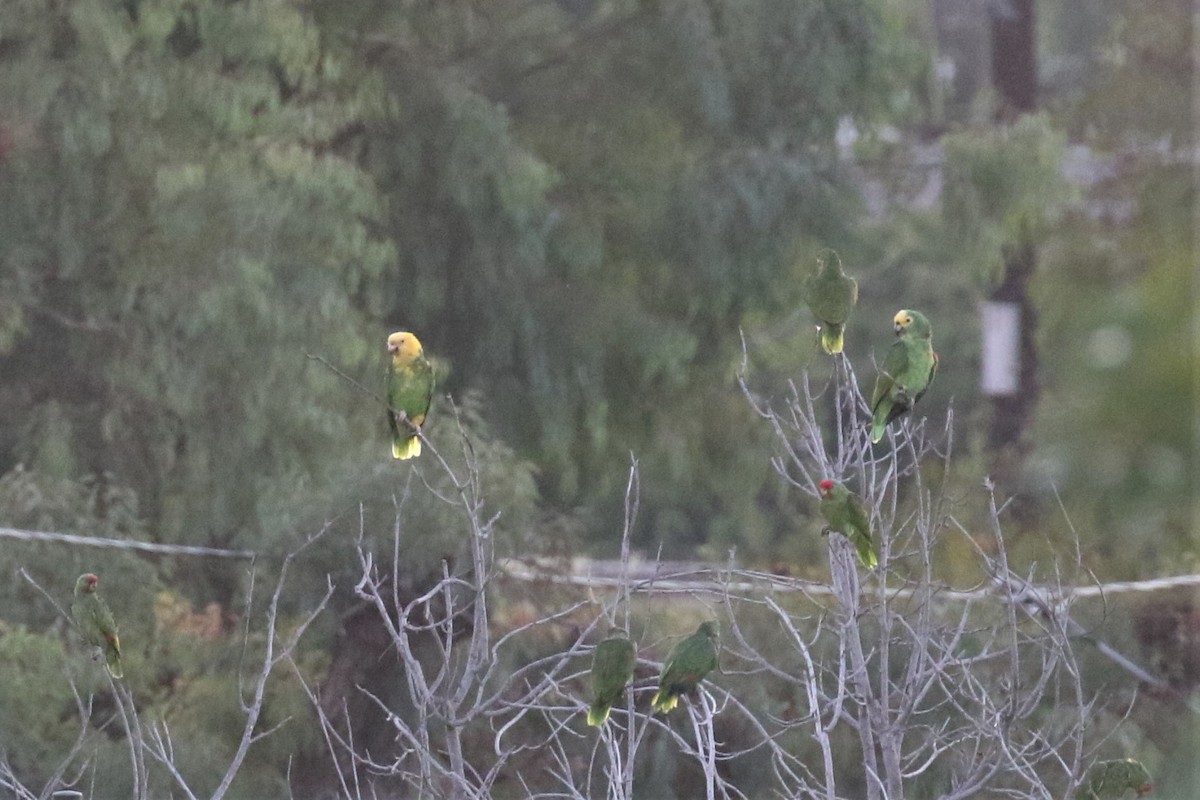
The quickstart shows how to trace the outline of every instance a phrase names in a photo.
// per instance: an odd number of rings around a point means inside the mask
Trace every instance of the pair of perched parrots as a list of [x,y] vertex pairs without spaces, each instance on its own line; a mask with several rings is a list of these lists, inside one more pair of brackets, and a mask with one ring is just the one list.
[[[938,357],[931,347],[931,324],[921,312],[903,308],[893,317],[893,326],[897,339],[889,349],[876,380],[870,403],[872,418],[870,436],[873,443],[881,442],[888,424],[910,410],[924,394],[936,374]],[[843,271],[840,259],[832,250],[825,250],[818,257],[818,269],[804,282],[804,291],[809,307],[820,322],[820,343],[828,354],[842,353],[844,342],[844,327],[858,296],[857,282]],[[860,499],[843,485],[830,480],[819,482],[820,510],[827,523],[827,530],[837,531],[848,537],[855,546],[860,562],[870,569],[878,564],[873,548],[868,517]]]
[[[938,357],[931,347],[931,327],[928,319],[918,311],[902,308],[892,319],[897,340],[889,350],[876,381],[870,404],[872,414],[871,441],[876,444],[881,440],[888,424],[909,410],[923,395],[934,378],[938,364]],[[833,250],[825,250],[818,257],[818,269],[804,281],[804,293],[809,307],[819,321],[820,339],[823,349],[830,354],[842,353],[845,324],[858,298],[858,283],[843,271],[840,259]]]
[[[653,710],[665,713],[675,708],[680,696],[692,692],[698,685],[717,665],[716,639],[717,629],[715,622],[708,621],[701,624],[693,634],[679,642],[670,650],[660,673],[658,689],[651,701]],[[594,651],[591,678],[594,699],[587,716],[587,724],[600,727],[608,719],[611,709],[633,677],[636,660],[636,648],[623,630],[613,629]]]

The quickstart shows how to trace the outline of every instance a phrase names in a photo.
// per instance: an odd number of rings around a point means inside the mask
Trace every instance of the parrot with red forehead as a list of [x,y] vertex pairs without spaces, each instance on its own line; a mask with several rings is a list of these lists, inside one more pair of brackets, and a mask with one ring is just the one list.
[[89,644],[102,650],[105,658],[107,668],[112,677],[118,679],[123,677],[118,629],[111,611],[106,603],[98,594],[96,590],[99,579],[95,574],[86,573],[77,578],[71,610],[75,622]]
[[387,340],[387,351],[391,357],[386,383],[387,416],[392,435],[392,454],[395,459],[408,459],[421,455],[421,441],[417,433],[424,422],[431,403],[434,384],[433,368],[424,355],[422,345],[415,335],[405,330],[390,334]]
[[934,378],[938,365],[938,357],[931,346],[931,327],[927,318],[918,311],[902,309],[894,316],[893,325],[897,339],[889,349],[875,384],[870,406],[872,411],[871,442],[876,443],[882,440],[888,424],[909,410],[924,394]]
[[1153,788],[1149,773],[1141,763],[1132,759],[1097,762],[1089,771],[1085,782],[1076,795],[1077,800],[1116,800],[1127,796],[1127,792],[1132,791],[1137,798],[1151,792]]
[[807,277],[803,285],[804,295],[811,311],[820,323],[820,341],[825,352],[832,355],[843,351],[845,324],[858,298],[858,283],[843,271],[840,259],[834,250],[826,249],[817,256],[818,270]]
[[843,485],[827,478],[817,485],[821,496],[820,512],[827,522],[827,530],[835,531],[847,537],[854,545],[860,562],[868,569],[874,568],[879,563],[872,544],[869,518],[859,497]]

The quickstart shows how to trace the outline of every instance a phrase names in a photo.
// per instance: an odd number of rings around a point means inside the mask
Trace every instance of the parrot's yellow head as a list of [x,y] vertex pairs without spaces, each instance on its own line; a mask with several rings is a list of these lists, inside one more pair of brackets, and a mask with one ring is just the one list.
[[387,351],[392,357],[393,365],[400,366],[410,364],[423,355],[423,349],[421,343],[414,334],[406,331],[401,331],[390,334],[387,341]]
[[893,320],[895,334],[898,336],[905,335],[911,338],[922,339],[928,339],[931,335],[931,327],[928,319],[921,312],[909,309],[903,309],[898,311]]

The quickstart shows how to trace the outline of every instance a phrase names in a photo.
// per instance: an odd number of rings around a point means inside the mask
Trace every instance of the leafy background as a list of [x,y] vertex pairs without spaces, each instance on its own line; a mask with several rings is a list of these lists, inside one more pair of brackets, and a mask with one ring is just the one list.
[[[449,445],[462,425],[478,443],[509,553],[614,556],[629,453],[641,459],[642,515],[635,544],[650,556],[724,560],[820,575],[815,512],[783,487],[768,465],[773,443],[735,385],[744,357],[754,386],[770,394],[803,369],[828,376],[798,289],[820,247],[835,247],[862,290],[846,339],[860,376],[888,344],[894,309],[914,305],[931,316],[943,369],[921,409],[935,419],[954,408],[958,480],[965,500],[989,469],[976,304],[995,287],[1005,248],[1021,241],[1038,247],[1034,292],[1041,385],[1028,456],[1001,491],[1021,499],[1017,550],[1030,561],[1074,547],[1101,580],[1196,572],[1196,354],[1192,84],[1195,78],[1188,3],[1038,3],[1040,112],[1003,127],[993,119],[984,5],[874,0],[813,4],[755,0],[508,0],[455,3],[301,0],[9,0],[0,6],[0,525],[284,554],[329,519],[336,530],[299,566],[323,587],[325,574],[346,577],[361,512],[382,535],[414,468],[389,461],[380,406],[312,355],[376,391],[387,332],[403,327],[419,332],[462,416],[439,398],[428,434]],[[0,693],[0,740],[19,772],[45,771],[70,728],[59,716],[70,693],[42,676],[61,672],[63,623],[17,573],[22,567],[62,598],[84,568],[103,574],[142,697],[194,735],[195,769],[228,738],[220,697],[235,709],[236,610],[245,599],[244,570],[228,564],[5,543],[0,659],[9,678]],[[1131,717],[1132,738],[1168,765],[1197,738],[1193,714],[1171,706],[1170,725],[1153,712]],[[318,746],[311,726],[290,725],[253,754],[241,792],[271,791],[287,753]],[[1110,635],[1131,640],[1130,617],[1182,619],[1172,641],[1200,637],[1189,595],[1148,599],[1109,618]],[[456,549],[434,505],[413,512],[414,577]],[[304,668],[319,676],[329,663],[336,619],[310,639]],[[943,554],[948,577],[970,572],[967,550]],[[281,684],[278,705],[303,715],[304,703]],[[121,793],[120,756],[98,783]],[[1141,641],[1145,659],[1164,658],[1158,641]]]

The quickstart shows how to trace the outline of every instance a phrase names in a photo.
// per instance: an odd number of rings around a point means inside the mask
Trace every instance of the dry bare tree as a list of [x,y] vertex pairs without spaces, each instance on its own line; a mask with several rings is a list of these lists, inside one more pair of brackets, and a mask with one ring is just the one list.
[[[938,461],[944,475],[949,466],[952,416],[933,438],[925,422],[905,419],[890,429],[886,446],[872,447],[867,432],[868,409],[848,361],[836,359],[834,377],[822,395],[813,391],[805,374],[778,410],[757,399],[743,379],[746,396],[780,443],[774,469],[795,490],[817,501],[817,483],[829,477],[855,484],[869,512],[880,553],[880,567],[863,573],[848,542],[833,534],[827,540],[831,582],[821,585],[764,576],[731,564],[705,574],[636,581],[628,576],[629,538],[636,519],[638,469],[631,470],[622,535],[622,579],[592,605],[585,598],[502,633],[488,623],[498,569],[494,546],[496,513],[487,506],[465,433],[461,440],[466,471],[456,473],[432,446],[437,467],[450,477],[454,492],[437,494],[458,511],[471,554],[470,570],[455,575],[449,567],[421,595],[402,603],[403,506],[398,508],[389,565],[381,570],[377,555],[361,547],[358,593],[385,621],[404,690],[402,703],[371,696],[397,734],[395,753],[369,753],[351,740],[347,723],[323,712],[322,723],[344,797],[370,796],[379,782],[408,787],[410,797],[487,798],[501,786],[517,796],[627,799],[635,795],[635,777],[664,752],[700,773],[707,798],[740,798],[766,790],[773,796],[804,798],[976,797],[1051,798],[1073,789],[1094,758],[1101,736],[1088,727],[1097,699],[1087,692],[1074,648],[1076,629],[1065,606],[1045,599],[1057,595],[1009,565],[999,507],[989,486],[982,494],[994,544],[989,553],[979,549],[980,583],[964,590],[949,590],[935,575],[935,550],[946,537],[964,534],[942,482],[930,486],[921,465]],[[636,599],[683,593],[722,611],[722,670],[669,718],[650,713],[647,700],[659,662],[643,647],[636,678],[608,724],[596,732],[583,726],[588,655],[600,628],[622,616],[627,631]],[[553,626],[584,612],[593,615],[564,649],[510,668],[505,652],[543,626]],[[753,683],[796,698],[796,709],[783,715],[737,691]],[[734,777],[744,759],[771,765],[750,790]],[[330,706],[310,688],[315,708]]]
[[[496,624],[504,567],[495,550],[500,511],[487,498],[475,450],[460,424],[455,467],[428,440],[417,487],[454,511],[468,558],[457,566],[448,561],[417,591],[406,590],[406,492],[400,496],[386,550],[372,549],[364,528],[355,549],[359,576],[353,591],[386,630],[385,653],[395,666],[394,691],[384,696],[360,684],[351,690],[378,710],[393,738],[388,748],[356,742],[347,698],[308,683],[294,656],[301,636],[330,599],[331,586],[289,636],[278,632],[278,608],[292,554],[285,561],[261,623],[265,647],[243,683],[244,730],[213,797],[225,797],[253,744],[273,731],[260,729],[266,682],[285,662],[307,692],[324,737],[338,797],[488,798],[498,796],[626,800],[643,795],[646,775],[665,765],[688,772],[688,796],[859,799],[1006,797],[1027,800],[1068,796],[1095,759],[1106,732],[1094,722],[1101,701],[1086,684],[1075,649],[1080,634],[1062,576],[1079,572],[1079,559],[1022,574],[1009,560],[1002,523],[1004,507],[989,484],[979,494],[992,543],[977,550],[979,584],[951,590],[936,575],[938,546],[967,532],[947,494],[953,417],[933,433],[925,421],[904,417],[877,447],[868,440],[866,403],[849,362],[837,357],[828,385],[816,392],[805,373],[776,407],[756,396],[744,376],[740,382],[751,407],[774,432],[779,451],[772,463],[782,482],[817,507],[818,483],[828,477],[853,485],[867,509],[879,553],[879,567],[864,571],[847,539],[832,533],[825,541],[830,576],[827,583],[777,577],[742,568],[732,554],[727,565],[682,574],[632,575],[630,541],[637,522],[639,469],[631,465],[622,526],[620,576],[614,583],[576,581],[581,590],[560,606],[513,625]],[[635,677],[605,727],[585,727],[591,645],[609,625],[644,630],[648,604],[668,602],[702,607],[721,618],[721,667],[668,717],[650,709],[663,643],[642,642]],[[195,799],[195,776],[184,775],[165,719],[144,725],[127,690],[113,685],[138,798],[166,791]],[[49,785],[38,792],[23,786],[0,759],[0,785],[24,800],[83,785],[91,701],[76,695],[82,732]],[[172,783],[151,788],[149,761]]]
[[[251,564],[242,652],[244,672],[239,672],[240,706],[244,721],[237,746],[215,789],[207,795],[212,800],[224,799],[241,769],[251,746],[274,733],[284,722],[264,730],[260,728],[268,682],[282,663],[290,663],[293,653],[312,622],[322,613],[333,591],[330,585],[310,610],[286,635],[280,630],[280,604],[291,562],[306,548],[326,532],[323,528],[308,538],[303,545],[282,559],[277,580],[259,626],[254,626],[255,567]],[[137,800],[180,795],[195,800],[200,796],[194,786],[201,779],[208,783],[212,775],[185,775],[176,758],[176,744],[165,717],[144,725],[132,690],[122,681],[114,679],[105,671],[110,695],[115,706],[114,717],[122,727],[130,764],[131,796]],[[39,790],[23,784],[0,752],[0,786],[22,800],[96,796],[89,782],[95,742],[112,719],[97,724],[93,710],[94,696],[83,698],[68,670],[62,677],[70,686],[79,715],[79,732],[58,766]],[[69,613],[24,569],[20,574],[52,604],[61,618],[73,625]],[[147,767],[147,760],[159,764],[168,780],[152,786],[152,770]],[[257,658],[251,656],[251,639],[261,638],[263,651]],[[105,539],[104,547],[125,548],[125,542]],[[132,543],[142,550],[150,549],[145,543]],[[89,541],[87,546],[101,546]],[[207,551],[196,555],[213,555]]]

